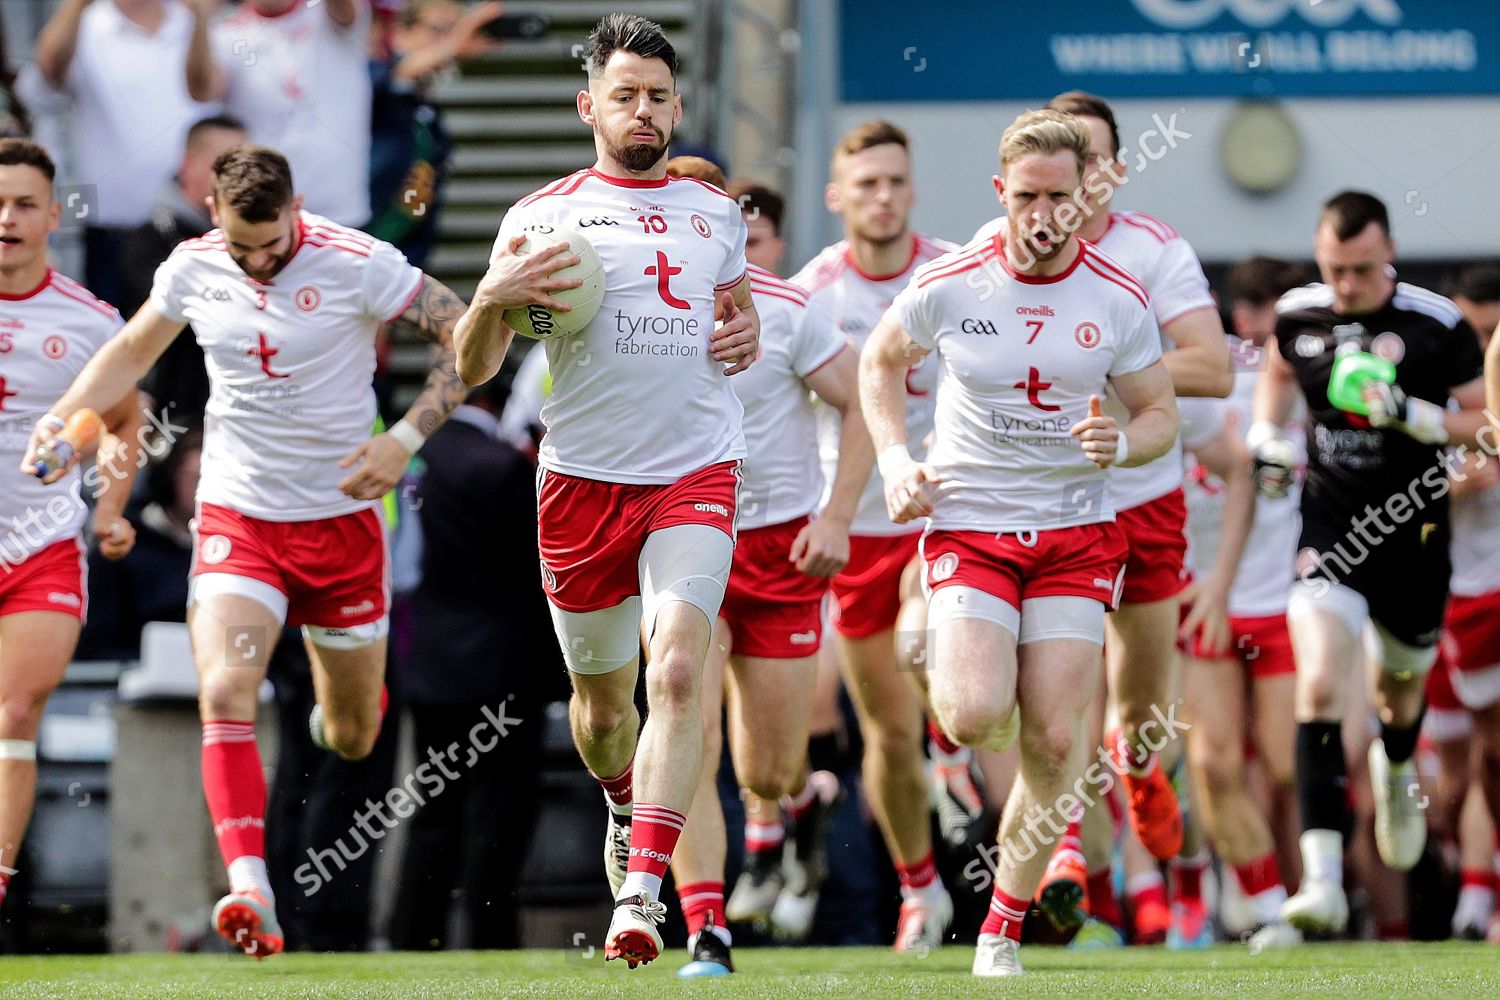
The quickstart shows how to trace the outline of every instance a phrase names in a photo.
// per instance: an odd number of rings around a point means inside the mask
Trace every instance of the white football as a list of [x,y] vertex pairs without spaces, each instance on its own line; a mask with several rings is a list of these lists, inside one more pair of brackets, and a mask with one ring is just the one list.
[[552,277],[557,280],[582,280],[581,286],[549,293],[557,300],[572,307],[570,311],[561,312],[536,303],[506,310],[503,315],[505,322],[521,335],[538,340],[546,340],[570,335],[584,328],[597,313],[605,293],[605,277],[601,259],[587,239],[573,229],[532,222],[521,229],[527,240],[514,252],[518,256],[524,256],[558,244],[567,244],[571,252],[581,258],[579,263],[553,272]]

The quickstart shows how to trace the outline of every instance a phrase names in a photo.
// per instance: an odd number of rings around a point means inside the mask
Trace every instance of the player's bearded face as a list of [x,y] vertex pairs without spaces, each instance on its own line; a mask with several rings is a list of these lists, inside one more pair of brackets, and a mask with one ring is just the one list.
[[284,209],[275,220],[257,223],[246,222],[231,208],[220,206],[217,212],[217,220],[225,238],[227,252],[246,275],[258,281],[269,282],[284,268],[296,250],[295,227],[298,213],[291,207]]
[[657,166],[665,156],[674,126],[680,115],[680,104],[671,72],[661,59],[647,59],[622,50],[612,54],[602,76],[590,81],[588,109],[592,116],[592,125],[608,157],[630,172],[643,173]]
[[915,198],[910,178],[910,160],[905,148],[895,143],[886,143],[846,155],[841,155],[835,165],[830,207],[844,218],[846,227],[854,237],[878,245],[888,245],[905,237],[908,231],[908,219]]
[[1006,168],[1002,199],[1007,211],[1007,221],[1012,259],[1023,269],[1055,259],[1067,249],[1084,216],[1077,200],[1081,174],[1076,157],[1069,151],[1046,154],[1036,153],[1023,155]]

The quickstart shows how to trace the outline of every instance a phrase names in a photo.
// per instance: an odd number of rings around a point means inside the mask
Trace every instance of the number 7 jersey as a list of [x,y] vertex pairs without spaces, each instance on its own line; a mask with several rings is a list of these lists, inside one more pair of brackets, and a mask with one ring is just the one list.
[[1161,358],[1160,334],[1144,288],[1122,268],[1092,246],[1079,240],[1079,255],[1064,273],[1040,278],[1014,272],[1007,259],[1002,234],[970,244],[923,267],[893,303],[891,314],[917,345],[936,352],[940,368],[933,445],[926,458],[941,477],[931,521],[934,528],[1004,532],[1054,529],[1113,520],[1107,473],[1088,460],[1068,429],[1087,416],[1090,395],[1104,395],[1108,378],[1142,370]]

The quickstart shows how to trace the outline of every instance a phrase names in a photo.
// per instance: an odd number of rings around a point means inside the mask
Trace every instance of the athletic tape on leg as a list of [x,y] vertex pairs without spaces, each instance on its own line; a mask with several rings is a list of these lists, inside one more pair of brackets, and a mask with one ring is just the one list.
[[0,739],[0,760],[36,761],[37,745],[35,741],[28,740]]
[[386,637],[389,629],[389,617],[383,617],[377,621],[351,627],[332,627],[308,625],[303,627],[304,633],[315,647],[338,650],[353,650],[365,648],[373,645]]

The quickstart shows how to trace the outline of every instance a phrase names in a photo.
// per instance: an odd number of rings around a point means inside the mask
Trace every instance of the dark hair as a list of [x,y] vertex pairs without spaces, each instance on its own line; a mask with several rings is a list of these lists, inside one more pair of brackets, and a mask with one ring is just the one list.
[[25,165],[33,167],[42,173],[51,184],[55,179],[56,173],[55,164],[45,148],[33,140],[25,138],[0,138],[0,165]]
[[772,226],[776,234],[780,236],[785,209],[785,201],[782,195],[767,186],[752,182],[736,181],[729,186],[728,192],[739,204],[742,212],[754,212],[757,217],[766,219]]
[[1475,303],[1483,304],[1500,302],[1500,266],[1482,263],[1467,266],[1460,270],[1450,284],[1447,293],[1450,298],[1461,296]]
[[602,17],[588,37],[585,53],[585,60],[590,78],[601,77],[605,67],[614,52],[622,50],[647,59],[658,58],[665,62],[674,80],[678,72],[677,54],[660,25],[636,15],[624,13],[612,13]]
[[165,455],[153,462],[146,472],[146,497],[164,508],[170,508],[176,500],[176,480],[190,453],[195,450],[201,452],[203,445],[203,430],[198,424],[191,424],[171,444]]
[[1378,225],[1386,236],[1390,235],[1389,215],[1386,206],[1380,199],[1366,192],[1347,190],[1335,195],[1324,204],[1320,218],[1320,225],[1326,222],[1333,226],[1335,236],[1339,242],[1347,241],[1364,231],[1372,222]]
[[1112,108],[1104,99],[1084,91],[1078,90],[1060,94],[1047,103],[1046,109],[1059,111],[1078,117],[1092,117],[1103,121],[1108,127],[1113,147],[1108,154],[1112,157],[1118,154],[1120,147],[1119,130]]
[[261,223],[275,221],[293,200],[293,187],[290,165],[281,153],[268,147],[244,143],[227,151],[215,159],[213,191],[216,203],[232,208],[247,223]]
[[668,160],[666,166],[668,176],[676,178],[691,178],[706,182],[722,189],[727,185],[723,171],[713,162],[704,157],[688,155],[679,155]]
[[1236,264],[1226,274],[1226,291],[1229,306],[1244,303],[1254,306],[1263,306],[1275,302],[1287,291],[1305,284],[1310,280],[1302,266],[1282,259],[1257,254]]
[[196,142],[200,140],[204,133],[216,129],[247,132],[246,126],[240,119],[230,115],[221,113],[203,118],[195,122],[189,129],[186,135],[186,145],[191,146]]

